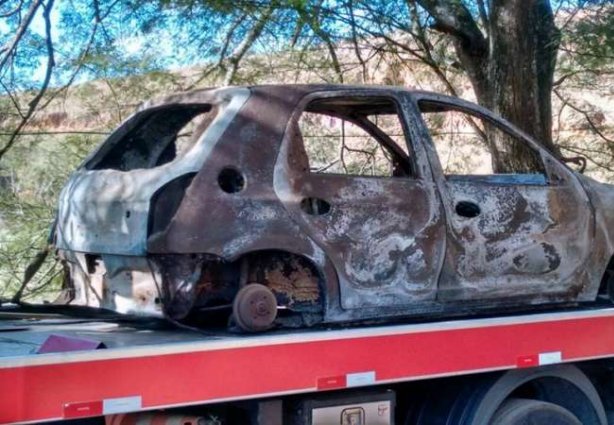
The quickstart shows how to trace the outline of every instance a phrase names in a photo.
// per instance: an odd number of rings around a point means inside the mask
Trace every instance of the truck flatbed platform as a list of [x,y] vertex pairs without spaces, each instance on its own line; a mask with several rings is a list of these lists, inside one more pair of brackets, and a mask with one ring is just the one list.
[[[383,325],[353,328],[272,331],[255,335],[241,335],[224,332],[204,333],[173,329],[151,329],[126,322],[56,318],[33,320],[0,320],[0,423],[38,423],[46,421],[258,398],[406,381],[602,358],[614,356],[614,308],[597,308],[563,312],[514,315],[505,317],[451,320],[414,324]],[[106,348],[91,350],[36,354],[49,335],[59,335],[102,342]]]

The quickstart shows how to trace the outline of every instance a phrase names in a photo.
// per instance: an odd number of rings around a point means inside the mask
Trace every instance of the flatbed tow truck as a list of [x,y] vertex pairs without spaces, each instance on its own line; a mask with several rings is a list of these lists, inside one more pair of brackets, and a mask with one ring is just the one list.
[[[198,90],[147,103],[112,134],[72,175],[61,194],[51,241],[66,270],[64,305],[0,307],[0,423],[174,424],[189,425],[604,425],[614,422],[614,187],[579,175],[521,131],[489,111],[465,101],[436,94],[388,87],[312,85],[276,85]],[[498,161],[475,160],[476,169],[447,170],[443,166],[461,139],[439,140],[437,122],[456,128],[467,120],[479,120],[485,128],[473,135],[483,141],[491,136],[523,148],[528,160],[514,166],[479,168]],[[364,159],[346,163],[345,151],[368,153]],[[359,133],[363,144],[346,146]]]
[[614,308],[596,308],[404,324],[271,331],[264,334],[248,335],[219,331],[199,332],[166,328],[146,322],[100,318],[85,319],[56,315],[4,311],[0,327],[0,423],[38,423],[75,420],[67,423],[106,423],[125,424],[131,423],[326,424],[601,424],[611,423],[614,397]]

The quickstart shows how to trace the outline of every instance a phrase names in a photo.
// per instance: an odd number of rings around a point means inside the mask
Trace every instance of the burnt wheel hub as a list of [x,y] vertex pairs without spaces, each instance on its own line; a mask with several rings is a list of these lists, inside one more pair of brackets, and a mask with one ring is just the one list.
[[236,295],[233,304],[233,317],[241,329],[251,332],[263,331],[271,327],[277,315],[277,304],[276,297],[268,287],[255,283],[247,285],[239,290]]

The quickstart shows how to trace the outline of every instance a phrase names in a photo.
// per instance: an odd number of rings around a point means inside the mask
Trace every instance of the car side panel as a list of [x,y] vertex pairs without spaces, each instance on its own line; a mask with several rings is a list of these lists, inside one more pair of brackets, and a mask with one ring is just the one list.
[[[203,166],[191,183],[177,211],[164,231],[150,237],[147,251],[154,253],[205,253],[233,259],[246,252],[268,249],[278,249],[301,253],[313,253],[313,245],[289,216],[273,189],[273,171],[279,148],[288,119],[297,101],[304,95],[301,90],[269,87],[252,89],[252,94],[227,131],[221,137],[215,152]],[[220,186],[218,179],[221,171],[226,168],[234,169],[244,177],[244,188],[236,193],[226,193]]]
[[[293,217],[323,250],[335,266],[339,282],[340,303],[343,309],[388,308],[413,305],[435,300],[438,280],[445,249],[445,225],[442,207],[421,146],[413,146],[419,178],[383,178],[311,173],[297,123],[302,108],[298,107],[289,127],[278,163],[275,182],[276,191]],[[322,200],[330,204],[330,211],[320,215],[308,214],[301,206],[302,201],[309,198]],[[349,93],[345,95],[368,96],[368,91]],[[409,138],[413,138],[415,126],[408,125]],[[344,95],[340,92],[325,94],[321,96]],[[410,308],[404,314],[411,314]]]
[[[446,180],[433,145],[427,131],[423,132],[424,142],[440,192],[447,219],[448,231],[447,255],[440,282],[439,300],[446,302],[473,300],[513,305],[554,302],[594,300],[599,283],[590,274],[591,247],[594,240],[594,213],[587,195],[575,174],[542,149],[525,134],[491,112],[471,103],[447,96],[428,93],[416,93],[413,99],[452,104],[462,110],[475,112],[492,122],[498,122],[516,136],[525,140],[534,148],[541,152],[548,180],[546,185],[523,184],[520,180],[507,183],[486,180],[479,182]],[[475,218],[460,217],[455,211],[455,205],[462,200],[478,204],[483,210],[481,215]]]
[[474,218],[463,218],[452,211],[449,221],[448,272],[442,282],[440,296],[441,300],[500,298],[521,296],[546,301],[555,293],[562,300],[577,300],[588,282],[585,272],[591,239],[591,212],[581,193],[572,185],[539,186],[535,185],[468,184],[460,182],[448,182],[447,187],[452,207],[461,201],[469,201],[481,206],[481,214]]

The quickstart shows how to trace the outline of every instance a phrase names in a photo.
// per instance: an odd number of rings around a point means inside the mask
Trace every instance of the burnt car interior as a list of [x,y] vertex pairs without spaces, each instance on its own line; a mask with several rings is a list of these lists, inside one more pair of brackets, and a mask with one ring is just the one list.
[[92,160],[86,164],[86,168],[92,170],[102,170],[107,169],[123,171],[152,168],[157,167],[170,162],[189,151],[216,115],[215,108],[208,104],[187,104],[183,105],[173,105],[154,108],[142,112],[134,117],[131,128],[125,134],[117,135],[117,139],[102,146],[107,152],[101,152],[96,156],[97,160]]
[[393,100],[385,98],[353,98],[338,97],[319,99],[308,104],[299,121],[300,132],[309,158],[311,172],[380,177],[409,177],[413,175],[412,164],[397,106]]

